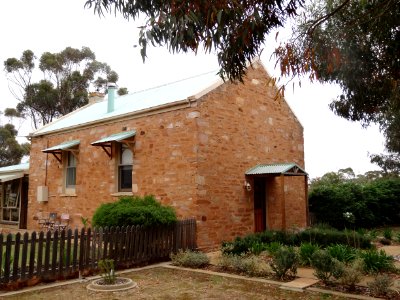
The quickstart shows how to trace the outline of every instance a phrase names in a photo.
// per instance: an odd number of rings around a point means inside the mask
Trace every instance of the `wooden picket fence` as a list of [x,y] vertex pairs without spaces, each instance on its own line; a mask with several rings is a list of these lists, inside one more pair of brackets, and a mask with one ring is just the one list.
[[0,233],[0,283],[3,287],[15,282],[21,283],[34,279],[38,281],[44,281],[76,277],[80,274],[96,272],[99,260],[106,258],[114,259],[115,268],[127,268],[132,266],[146,264],[157,261],[168,260],[170,253],[175,253],[181,249],[196,250],[196,221],[192,219],[178,221],[174,226],[169,226],[146,228],[139,226],[118,227],[105,228],[65,230],[52,232],[36,232],[13,235],[9,234],[5,237]]

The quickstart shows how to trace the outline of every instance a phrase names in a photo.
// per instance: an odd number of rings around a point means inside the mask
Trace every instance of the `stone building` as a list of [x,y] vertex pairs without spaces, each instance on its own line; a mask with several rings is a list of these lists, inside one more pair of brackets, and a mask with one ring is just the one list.
[[180,218],[195,217],[198,225],[198,246],[209,249],[217,247],[222,240],[230,240],[236,236],[266,229],[288,228],[292,226],[305,227],[307,223],[307,177],[304,171],[304,155],[303,128],[284,99],[276,96],[277,91],[261,63],[256,61],[249,69],[243,84],[239,83],[224,82],[213,72],[119,97],[114,97],[114,89],[110,88],[107,99],[95,101],[43,127],[32,134],[29,178],[28,229],[38,226],[32,216],[41,211],[71,214],[73,227],[82,225],[80,217],[91,218],[95,210],[101,203],[115,201],[120,195],[138,195],[153,194],[161,203],[174,206]]

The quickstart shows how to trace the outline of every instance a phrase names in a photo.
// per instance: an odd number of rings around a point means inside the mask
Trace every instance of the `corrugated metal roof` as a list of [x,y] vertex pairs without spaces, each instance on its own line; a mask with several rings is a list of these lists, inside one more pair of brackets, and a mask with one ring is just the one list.
[[80,140],[72,140],[70,141],[66,141],[58,145],[42,150],[42,152],[51,152],[65,150],[70,149],[80,144]]
[[114,111],[107,113],[107,95],[103,101],[87,105],[44,126],[31,135],[41,135],[50,132],[76,126],[116,117],[127,114],[155,107],[188,99],[190,97],[198,95],[206,91],[210,88],[223,83],[222,79],[217,75],[217,71],[214,71],[182,80],[152,88],[135,92],[134,93],[122,96],[115,95]]
[[15,172],[22,171],[26,173],[29,171],[29,163],[20,163],[22,164],[13,165],[5,167],[1,167],[0,170],[0,174],[6,173],[10,173]]
[[295,174],[302,175],[306,175],[307,173],[295,163],[283,163],[279,164],[261,164],[257,165],[246,171],[245,175],[253,175],[274,174],[280,174],[297,175]]
[[24,176],[24,172],[15,172],[17,173],[9,174],[0,174],[0,182],[5,182],[20,178],[22,178]]
[[92,143],[90,144],[93,145],[94,145],[106,143],[110,142],[117,141],[117,142],[134,136],[136,135],[136,131],[134,130],[130,131],[126,131],[114,134],[99,140]]

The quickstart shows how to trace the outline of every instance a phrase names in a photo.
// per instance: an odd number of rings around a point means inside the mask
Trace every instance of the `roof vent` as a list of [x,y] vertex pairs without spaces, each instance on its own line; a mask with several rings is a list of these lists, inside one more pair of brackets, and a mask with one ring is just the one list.
[[115,94],[116,84],[114,83],[108,83],[108,98],[107,113],[113,112],[114,110],[114,106]]

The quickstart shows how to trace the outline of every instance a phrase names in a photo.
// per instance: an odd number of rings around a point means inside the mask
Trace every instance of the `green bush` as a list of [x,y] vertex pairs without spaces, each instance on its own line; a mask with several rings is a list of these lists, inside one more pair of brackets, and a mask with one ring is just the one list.
[[174,209],[171,207],[163,206],[152,196],[146,196],[142,197],[121,197],[117,202],[102,204],[95,212],[92,221],[93,226],[99,226],[101,227],[141,225],[148,227],[148,226],[163,225],[171,225],[177,221],[176,215]]
[[252,245],[251,244],[250,252],[255,255],[258,255],[264,251],[267,250],[267,244],[262,243],[258,242],[257,242]]
[[302,241],[307,241],[311,243],[316,244],[323,248],[332,245],[339,244],[348,245],[356,248],[367,249],[371,248],[371,241],[369,237],[361,235],[355,231],[350,231],[346,230],[344,231],[340,231],[336,229],[326,229],[310,228],[299,233],[299,239]]
[[201,252],[194,251],[188,250],[184,251],[180,250],[177,254],[171,254],[170,256],[173,265],[181,266],[185,267],[194,268],[200,268],[205,266],[209,264],[210,261],[208,257],[205,253]]
[[328,229],[310,228],[300,232],[272,231],[265,231],[260,233],[252,234],[242,237],[236,237],[234,241],[230,242],[223,242],[221,250],[223,254],[232,254],[239,255],[243,253],[251,252],[253,245],[260,244],[266,244],[277,243],[290,246],[298,246],[303,242],[311,243],[322,247],[326,247],[331,245],[340,244],[347,245],[358,248],[367,249],[371,248],[371,241],[369,236],[360,235],[360,234],[354,231],[340,231],[336,229]]
[[[346,226],[351,226],[355,228],[368,228],[400,223],[400,217],[398,213],[400,210],[400,203],[398,200],[400,196],[400,177],[398,178],[382,178],[367,182],[362,182],[354,180],[348,180],[336,182],[327,182],[317,185],[310,189],[309,198],[310,210],[314,215],[317,222],[324,222],[336,228],[342,229]],[[354,217],[354,221],[350,225],[343,214],[350,211]]]
[[333,258],[327,250],[318,250],[312,255],[311,264],[315,270],[314,275],[326,284],[332,283],[333,278],[336,279],[340,278],[344,272],[344,264]]
[[268,253],[269,254],[273,256],[280,250],[283,245],[279,242],[272,242],[267,244],[266,245],[266,249]]
[[395,269],[393,257],[386,254],[384,250],[376,251],[378,250],[373,249],[369,250],[368,250],[361,253],[360,256],[363,260],[364,264],[364,271],[368,273],[375,273],[379,272],[392,271]]
[[357,253],[356,249],[347,245],[335,244],[337,245],[333,245],[326,248],[330,255],[334,258],[341,262],[346,263],[348,263],[352,261],[356,258],[357,254]]
[[393,230],[390,228],[385,228],[383,232],[383,235],[385,239],[392,240],[393,236]]
[[302,243],[299,248],[299,253],[300,263],[305,266],[307,266],[311,265],[311,259],[313,254],[318,250],[320,250],[320,247],[317,245],[311,243],[305,242],[306,243]]
[[295,247],[288,247],[282,246],[276,252],[271,261],[270,265],[275,274],[279,279],[283,279],[287,277],[294,277],[297,272],[298,260],[298,256],[294,248]]

